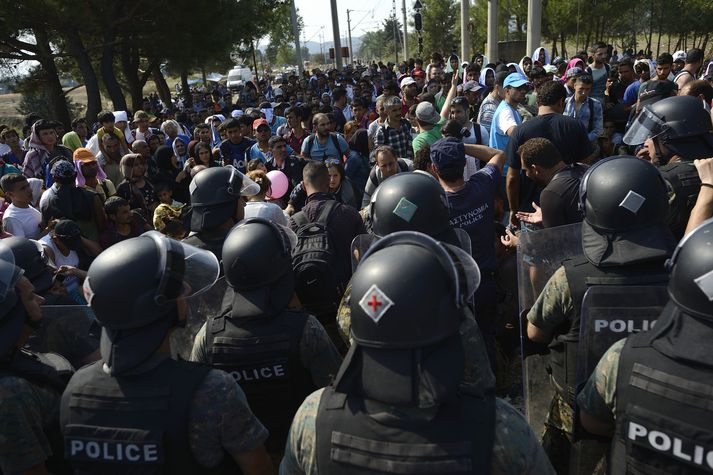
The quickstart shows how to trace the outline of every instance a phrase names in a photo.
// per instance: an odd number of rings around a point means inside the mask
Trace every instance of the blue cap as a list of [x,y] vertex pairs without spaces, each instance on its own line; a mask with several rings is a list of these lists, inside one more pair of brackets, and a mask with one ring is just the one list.
[[516,72],[508,75],[503,83],[505,88],[509,87],[513,87],[517,88],[529,83],[527,77],[522,74]]
[[430,146],[430,156],[431,160],[436,167],[442,169],[450,166],[463,165],[466,163],[465,153],[463,144],[460,140],[450,137],[440,139]]

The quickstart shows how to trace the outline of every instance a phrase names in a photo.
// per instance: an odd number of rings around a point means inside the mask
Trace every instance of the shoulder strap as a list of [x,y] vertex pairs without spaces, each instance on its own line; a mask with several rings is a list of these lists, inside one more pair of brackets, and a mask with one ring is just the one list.
[[310,222],[303,211],[299,211],[299,212],[294,214],[292,217],[298,227],[298,229],[305,225],[310,224]]
[[101,181],[100,183],[103,190],[107,199],[109,198],[109,189],[107,183],[106,185],[106,181]]
[[315,138],[315,134],[310,134],[306,140],[307,140],[307,145],[305,149],[306,151],[305,155],[309,158],[311,158],[311,149],[312,149]]
[[341,149],[339,142],[338,137],[336,133],[332,132],[331,134],[330,132],[330,137],[337,151],[338,151],[340,160],[341,160],[344,153]]
[[593,130],[594,120],[594,104],[593,101],[595,100],[590,97],[588,98],[589,116],[589,121],[588,132],[590,132]]
[[476,140],[476,144],[481,145],[483,144],[482,136],[482,132],[480,128],[480,124],[478,122],[471,120],[471,122],[473,125],[474,132]]
[[331,217],[332,212],[337,205],[337,200],[327,200],[322,209],[316,220],[316,222],[327,226]]

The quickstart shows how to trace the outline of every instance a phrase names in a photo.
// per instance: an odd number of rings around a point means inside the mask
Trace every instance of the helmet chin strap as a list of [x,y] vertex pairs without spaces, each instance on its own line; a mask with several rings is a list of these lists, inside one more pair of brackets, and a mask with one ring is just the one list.
[[661,146],[658,140],[653,140],[655,152],[652,162],[653,164],[658,166],[665,165],[670,161],[674,155],[670,150],[666,155],[662,151]]

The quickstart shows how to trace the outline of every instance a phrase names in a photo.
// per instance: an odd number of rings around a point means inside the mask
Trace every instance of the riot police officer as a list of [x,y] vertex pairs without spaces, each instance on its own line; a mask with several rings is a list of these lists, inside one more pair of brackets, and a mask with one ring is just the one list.
[[432,473],[553,473],[551,466],[527,423],[512,407],[491,395],[474,395],[466,388],[459,388],[464,369],[464,348],[458,332],[464,308],[480,282],[477,265],[470,255],[455,247],[440,243],[427,235],[405,231],[392,234],[376,242],[364,256],[352,279],[351,311],[354,342],[333,384],[310,395],[301,406],[292,425],[281,467],[281,473],[357,473],[412,472],[426,468]]
[[262,445],[268,433],[252,413],[238,384],[227,373],[194,363],[171,359],[171,330],[184,324],[190,296],[199,294],[214,284],[219,274],[219,263],[212,253],[166,237],[153,230],[140,236],[117,243],[100,254],[90,266],[84,285],[84,293],[102,328],[100,349],[102,359],[79,370],[70,381],[62,397],[60,421],[65,440],[65,455],[77,473],[130,473],[152,471],[183,474],[236,472],[238,465],[244,473],[263,473],[271,464]]
[[[431,175],[423,172],[404,172],[390,177],[380,184],[373,195],[370,210],[374,234],[357,236],[352,246],[356,254],[363,255],[376,240],[399,231],[412,231],[424,233],[444,243],[456,246],[469,254],[471,253],[470,237],[465,231],[452,227],[449,220],[448,207],[445,191]],[[470,306],[464,309],[460,332],[465,350],[466,366],[463,382],[468,385],[475,391],[493,392],[495,385],[495,378],[491,369],[483,338]],[[340,334],[347,344],[351,344],[351,311],[348,303],[351,290],[351,283],[347,288],[340,304],[337,316]]]
[[209,364],[227,372],[243,387],[251,408],[271,433],[266,445],[269,453],[278,454],[282,452],[292,418],[305,397],[316,389],[328,385],[339,368],[341,358],[321,324],[313,315],[287,310],[295,292],[291,255],[296,239],[295,234],[289,229],[262,218],[249,218],[230,231],[223,246],[223,268],[228,285],[234,290],[230,308],[222,314],[210,316],[197,335],[190,360]]
[[65,358],[75,367],[80,367],[97,360],[99,356],[99,339],[90,332],[93,319],[84,306],[77,306],[73,300],[67,296],[62,285],[60,292],[55,291],[55,279],[64,277],[49,266],[42,246],[39,242],[21,237],[8,237],[1,242],[12,251],[16,265],[24,271],[23,275],[29,279],[35,288],[35,292],[43,298],[43,317],[40,325],[33,333],[27,343],[27,347],[33,351],[57,353]]
[[693,160],[713,157],[713,126],[710,115],[705,109],[700,99],[690,96],[677,96],[661,100],[645,108],[640,114],[624,136],[624,142],[629,145],[644,144],[644,148],[652,162],[659,167],[662,174],[669,186],[671,195],[671,205],[668,216],[668,222],[676,238],[680,239],[683,235],[690,212],[696,201],[700,184],[699,176],[693,164]]
[[709,219],[696,228],[680,242],[668,264],[671,274],[668,286],[669,302],[661,314],[654,329],[631,336],[614,344],[603,357],[578,398],[582,423],[590,432],[613,438],[610,457],[609,474],[631,473],[630,468],[636,469],[636,473],[668,473],[675,474],[710,473],[713,468],[713,411],[710,404],[713,387],[713,355],[710,350],[713,333],[713,246],[710,237],[713,232],[713,220]]
[[43,299],[35,293],[33,285],[23,274],[23,270],[15,266],[12,250],[0,242],[0,441],[0,472],[5,473],[44,473],[48,470],[58,473],[66,473],[67,468],[57,464],[56,456],[61,457],[62,447],[57,415],[61,394],[73,370],[70,364],[59,355],[33,353],[23,348],[33,330],[41,324]]
[[[675,246],[675,241],[664,221],[667,209],[666,186],[658,170],[647,161],[627,156],[616,156],[599,161],[589,169],[580,186],[580,205],[583,211],[582,236],[583,257],[568,260],[553,274],[527,315],[527,335],[532,341],[549,344],[549,371],[555,392],[546,422],[543,444],[559,473],[567,473],[569,469],[574,429],[573,409],[577,382],[577,357],[580,338],[580,319],[585,295],[591,287],[628,285],[633,286],[662,285],[667,279],[663,264]],[[587,463],[596,464],[598,460],[595,453],[589,459],[583,458],[580,467]],[[639,305],[644,306],[649,303],[641,301]]]
[[210,250],[220,260],[224,240],[230,229],[244,217],[245,197],[259,193],[260,187],[231,165],[223,167],[208,168],[197,174],[191,182],[189,188],[191,200],[191,222],[190,226],[191,234],[183,241],[199,248]]

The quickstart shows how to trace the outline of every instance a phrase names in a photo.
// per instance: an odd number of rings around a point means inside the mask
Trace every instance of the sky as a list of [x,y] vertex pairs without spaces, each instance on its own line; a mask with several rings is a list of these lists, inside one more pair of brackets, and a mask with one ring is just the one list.
[[[347,9],[352,10],[351,14],[352,36],[361,37],[365,32],[379,29],[384,18],[390,15],[393,5],[393,0],[337,0],[337,7],[339,15],[339,24],[343,46],[347,46],[347,42],[343,39],[347,38]],[[295,0],[299,15],[303,18],[305,27],[300,39],[304,41],[320,42],[320,32],[323,31],[324,42],[333,41],[330,0]],[[401,19],[402,0],[397,0],[397,13]],[[411,8],[414,0],[407,0],[407,8]]]

